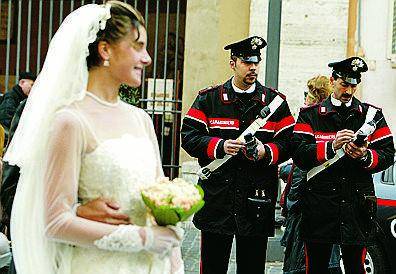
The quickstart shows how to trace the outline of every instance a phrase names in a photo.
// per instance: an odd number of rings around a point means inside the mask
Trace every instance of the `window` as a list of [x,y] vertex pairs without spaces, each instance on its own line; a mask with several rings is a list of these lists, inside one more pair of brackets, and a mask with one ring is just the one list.
[[395,164],[391,166],[382,173],[382,182],[383,184],[394,185],[395,181],[396,171],[396,166]]
[[396,0],[391,0],[389,1],[390,13],[389,42],[389,56],[392,62],[392,66],[396,68]]

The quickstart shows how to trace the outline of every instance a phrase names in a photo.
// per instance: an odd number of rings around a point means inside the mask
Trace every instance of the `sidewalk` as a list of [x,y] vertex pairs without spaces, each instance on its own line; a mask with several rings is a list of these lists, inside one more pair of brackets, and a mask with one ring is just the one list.
[[[188,224],[188,225],[185,229],[185,237],[182,246],[182,253],[185,265],[185,274],[199,274],[199,262],[200,254],[199,256],[200,248],[200,234],[198,230],[194,228],[192,224]],[[266,274],[282,274],[282,262],[272,262],[266,264]],[[233,247],[229,267],[228,274],[234,274],[236,266],[235,261],[235,249],[233,245]]]

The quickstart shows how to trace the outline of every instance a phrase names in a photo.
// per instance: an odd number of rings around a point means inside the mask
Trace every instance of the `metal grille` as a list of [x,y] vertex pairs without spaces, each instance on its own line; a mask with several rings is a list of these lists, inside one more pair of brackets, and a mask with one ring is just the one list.
[[396,1],[393,1],[393,10],[392,27],[392,43],[391,54],[396,54]]
[[[152,65],[144,70],[143,77],[143,83],[140,89],[141,99],[141,106],[152,116],[158,138],[165,173],[172,178],[178,175],[179,164],[178,163],[180,142],[178,133],[181,121],[182,71],[183,67],[185,19],[187,0],[123,0],[136,7],[144,16],[146,20],[148,36],[148,49],[153,60]],[[31,71],[38,74],[44,61],[49,42],[63,20],[70,12],[84,4],[97,3],[102,3],[102,0],[0,0],[0,91],[3,93],[17,83],[20,71]]]

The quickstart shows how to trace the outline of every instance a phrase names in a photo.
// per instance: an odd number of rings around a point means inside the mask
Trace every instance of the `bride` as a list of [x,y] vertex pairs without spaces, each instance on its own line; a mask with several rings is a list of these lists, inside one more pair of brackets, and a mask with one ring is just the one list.
[[[138,88],[141,83],[142,70],[152,62],[146,49],[147,35],[142,15],[129,5],[119,1],[110,1],[105,5],[90,4],[77,9],[66,18],[51,42],[43,68],[34,86],[7,154],[4,159],[21,167],[21,174],[14,203],[11,222],[11,232],[13,243],[13,253],[17,272],[21,274],[38,273],[46,274],[59,273],[140,273],[184,273],[180,250],[182,231],[176,227],[161,227],[156,225],[150,217],[140,197],[140,188],[154,183],[157,177],[163,176],[157,141],[150,117],[142,110],[128,105],[119,100],[118,89],[122,82]],[[118,202],[123,213],[128,215],[134,224],[122,225],[113,225],[77,217],[75,210],[79,203],[85,203],[100,197],[108,198]]]

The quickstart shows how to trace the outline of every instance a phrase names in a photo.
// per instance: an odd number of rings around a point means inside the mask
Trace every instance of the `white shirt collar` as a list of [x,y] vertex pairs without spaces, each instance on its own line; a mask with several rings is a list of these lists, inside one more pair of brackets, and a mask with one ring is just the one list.
[[[331,103],[335,106],[341,106],[342,102],[339,100],[333,97],[334,92],[331,96]],[[346,107],[350,107],[352,103],[352,97],[346,104],[345,102]]]
[[234,76],[232,79],[232,86],[235,92],[238,93],[250,93],[254,92],[254,91],[256,88],[256,83],[255,83],[252,85],[247,90],[243,90],[237,87],[234,83]]

